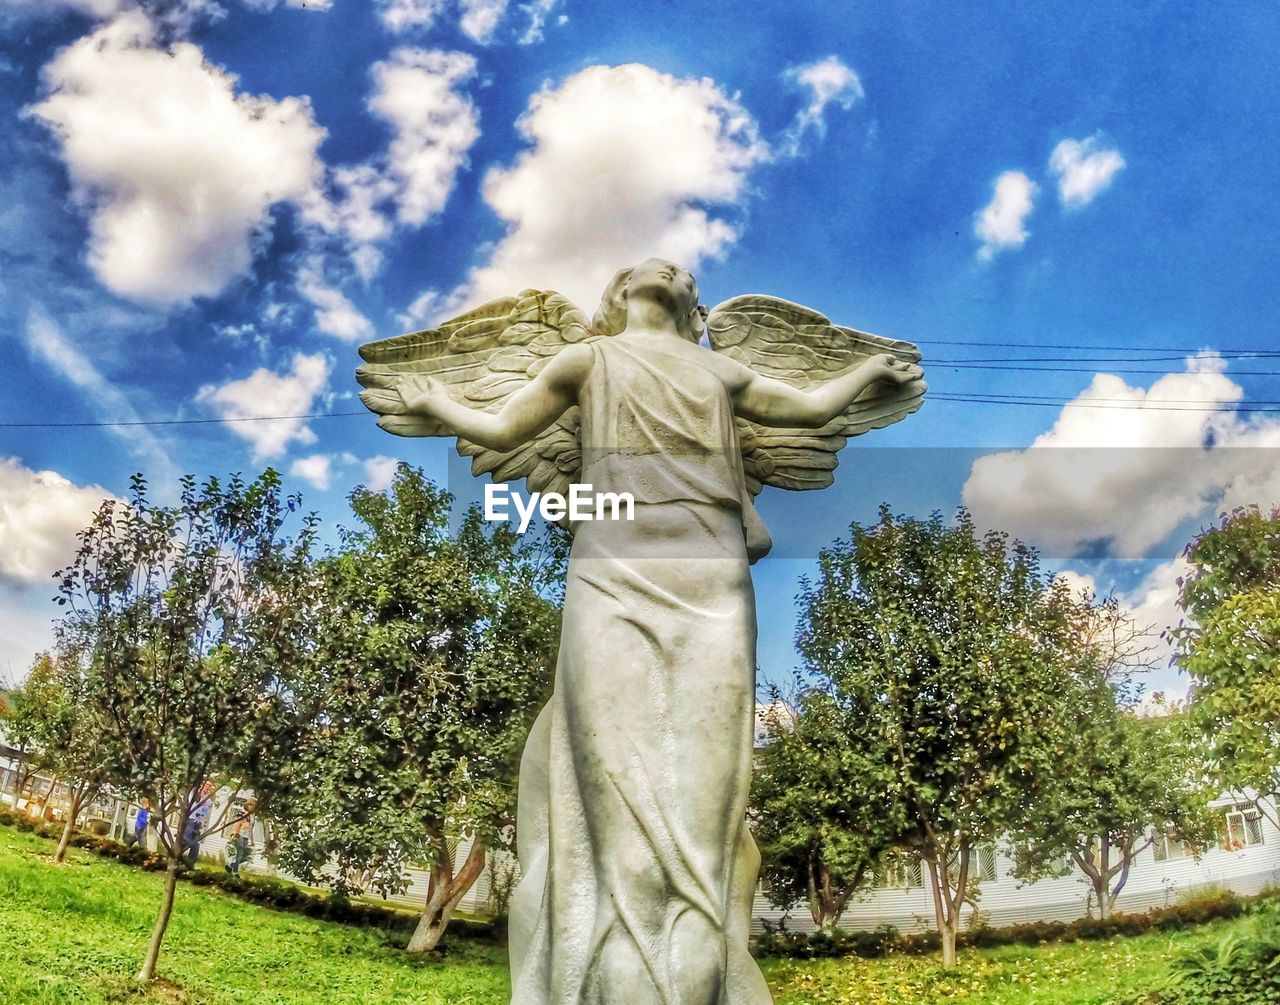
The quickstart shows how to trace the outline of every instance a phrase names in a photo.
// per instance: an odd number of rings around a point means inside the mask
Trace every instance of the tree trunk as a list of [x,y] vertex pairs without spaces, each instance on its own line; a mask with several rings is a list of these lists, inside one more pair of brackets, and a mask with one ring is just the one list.
[[75,817],[69,813],[64,823],[64,827],[55,853],[54,859],[55,863],[60,863],[64,862],[70,839],[74,829]]
[[407,952],[412,955],[421,955],[431,951],[437,945],[447,926],[458,903],[482,872],[486,855],[486,845],[476,838],[462,867],[455,876],[451,857],[444,850],[432,870],[428,896],[424,909],[407,947]]
[[71,798],[69,810],[55,855],[54,861],[59,864],[64,861],[71,837],[75,829],[76,822],[87,799],[87,794],[73,788],[71,792]]
[[955,918],[951,917],[945,922],[940,932],[942,953],[942,964],[944,970],[954,969],[957,964],[957,954],[956,943],[957,935]]
[[1105,881],[1095,880],[1093,885],[1099,920],[1104,921],[1108,920],[1111,912],[1111,906],[1106,887]]
[[137,976],[139,982],[146,983],[154,979],[160,950],[173,910],[179,866],[179,859],[175,854],[171,853],[166,871],[162,900],[159,913],[154,924],[143,964]]

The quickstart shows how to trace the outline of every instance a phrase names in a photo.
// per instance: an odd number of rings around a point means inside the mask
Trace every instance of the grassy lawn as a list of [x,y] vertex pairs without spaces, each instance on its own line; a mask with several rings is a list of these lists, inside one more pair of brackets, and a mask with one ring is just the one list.
[[[410,961],[386,933],[323,922],[238,901],[219,891],[182,884],[159,968],[165,980],[145,993],[132,986],[159,899],[161,878],[72,849],[65,865],[54,866],[49,840],[0,826],[0,1005],[124,1002],[272,1003],[441,1003],[505,1005],[509,992],[504,948],[448,939],[444,954],[425,962]],[[1244,922],[1219,922],[1188,931],[1114,940],[962,952],[960,969],[946,975],[929,958],[899,957],[883,960],[765,960],[764,969],[780,1005],[844,1003],[851,1005],[917,1005],[954,1001],[985,1005],[1099,1005],[1121,991],[1145,988],[1166,973],[1171,956],[1185,948],[1211,944]]]

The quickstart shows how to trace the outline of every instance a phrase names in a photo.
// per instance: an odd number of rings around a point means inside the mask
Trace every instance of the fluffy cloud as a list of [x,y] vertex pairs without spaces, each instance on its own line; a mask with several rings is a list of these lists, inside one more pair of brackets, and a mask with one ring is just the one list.
[[[223,419],[240,420],[263,416],[297,416],[312,413],[316,399],[326,386],[331,365],[323,354],[309,355],[298,353],[293,356],[288,373],[279,374],[265,368],[258,369],[248,377],[216,387],[206,386],[197,393],[197,400],[209,404]],[[306,445],[315,442],[315,436],[303,418],[285,418],[266,421],[234,421],[228,424],[231,431],[252,444],[255,463],[281,455],[292,441]]]
[[1064,139],[1054,148],[1049,161],[1049,170],[1056,177],[1060,202],[1068,209],[1077,209],[1086,205],[1111,184],[1115,174],[1125,167],[1125,161],[1117,149],[1101,149],[1096,136],[1084,140]]
[[396,133],[387,152],[387,172],[396,184],[397,217],[401,223],[413,226],[420,225],[443,208],[468,151],[479,137],[478,118],[475,106],[458,88],[475,74],[476,60],[465,53],[402,47],[394,52],[389,60],[374,65],[375,91],[368,103],[370,110],[393,126]]
[[206,62],[199,47],[180,41],[163,50],[156,46],[156,24],[139,12],[126,13],[68,46],[44,68],[47,97],[29,111],[56,133],[78,198],[91,209],[89,263],[106,287],[128,298],[163,305],[214,294],[251,265],[255,238],[268,226],[270,208],[281,201],[302,199],[316,188],[322,169],[316,152],[325,132],[315,124],[309,102],[298,98],[274,99],[236,93],[236,77]]
[[372,491],[380,492],[390,487],[394,479],[399,462],[397,458],[383,455],[378,455],[363,461],[366,483],[366,487]]
[[484,182],[484,197],[507,225],[507,233],[494,249],[488,263],[474,270],[466,286],[441,301],[447,307],[509,294],[531,285],[559,290],[590,310],[616,268],[655,254],[695,267],[706,258],[721,253],[738,236],[733,224],[709,211],[712,205],[732,205],[744,197],[749,170],[769,157],[750,115],[710,80],[680,79],[634,63],[619,67],[594,66],[575,74],[558,87],[545,86],[533,99],[518,128],[531,145],[509,168],[492,170]]
[[77,545],[75,534],[87,525],[102,502],[112,495],[98,486],[80,487],[53,470],[33,471],[14,458],[0,457],[0,582],[30,584],[45,581],[73,558]]
[[1024,222],[1033,209],[1037,187],[1026,174],[1019,171],[1006,171],[997,178],[992,199],[975,217],[973,231],[980,241],[979,258],[989,260],[999,251],[1021,247],[1029,235]]
[[325,454],[314,454],[294,461],[290,468],[290,474],[306,481],[315,488],[322,491],[327,490],[331,485],[333,456]]
[[508,0],[460,0],[461,17],[459,26],[465,34],[478,43],[484,44],[491,39],[508,7]]
[[318,271],[313,268],[305,268],[300,272],[297,284],[298,293],[315,307],[315,323],[320,330],[326,334],[348,341],[371,337],[374,330],[372,324],[341,291],[325,283]]
[[394,32],[402,32],[414,29],[428,29],[445,6],[445,0],[377,0],[377,7],[379,18],[388,29]]
[[333,0],[242,0],[248,7],[263,10],[270,10],[280,6],[286,6],[290,8],[303,9],[311,11],[325,11],[331,9]]
[[1185,372],[1164,375],[1147,390],[1130,386],[1119,376],[1099,373],[1084,392],[1064,408],[1051,429],[1036,439],[1029,450],[994,454],[975,461],[964,489],[964,500],[980,521],[1033,542],[1055,555],[1140,557],[1162,542],[1184,521],[1207,515],[1211,510],[1255,501],[1267,506],[1280,500],[1280,421],[1250,420],[1229,406],[1243,399],[1243,390],[1224,373],[1221,361],[1210,356],[1188,360]]
[[792,157],[799,153],[804,136],[811,131],[820,136],[826,132],[825,114],[828,106],[833,103],[847,110],[864,97],[865,93],[858,75],[835,56],[830,56],[822,60],[788,69],[783,77],[797,87],[807,92],[809,96],[808,104],[797,115],[783,136],[779,151]]
[[99,19],[106,18],[129,6],[129,0],[0,0],[0,13],[7,11],[25,15],[47,15],[71,10],[86,14]]
[[[352,266],[359,277],[367,281],[375,275],[382,263],[381,245],[400,227],[420,227],[443,209],[479,132],[477,110],[462,88],[475,72],[475,59],[464,53],[403,47],[372,67],[374,89],[367,103],[370,112],[391,126],[392,137],[386,150],[365,161],[331,171],[327,193],[314,192],[305,204],[304,218],[339,245],[342,268]],[[339,290],[319,280],[324,267],[323,256],[302,269],[298,291],[318,308],[317,323],[322,331],[349,339],[367,335],[368,324]]]

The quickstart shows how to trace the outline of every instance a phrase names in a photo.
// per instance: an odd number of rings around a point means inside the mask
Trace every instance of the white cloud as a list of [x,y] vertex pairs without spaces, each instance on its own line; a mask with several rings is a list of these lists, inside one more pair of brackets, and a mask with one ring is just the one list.
[[[292,357],[290,370],[282,375],[261,367],[248,377],[219,386],[204,386],[197,394],[197,401],[208,403],[225,419],[242,419],[261,416],[296,416],[312,413],[316,399],[326,386],[330,367],[329,362],[323,354],[309,355],[298,353]],[[306,445],[315,442],[316,437],[301,417],[266,421],[238,421],[229,423],[229,430],[252,444],[255,462],[282,455],[291,441]]]
[[400,47],[385,61],[374,65],[373,72],[376,88],[368,103],[370,110],[393,126],[395,135],[387,152],[387,173],[396,183],[397,217],[402,224],[419,226],[443,208],[469,149],[479,137],[478,118],[475,106],[458,88],[475,74],[475,58],[463,53]]
[[50,470],[37,471],[27,468],[15,458],[0,457],[0,581],[22,584],[45,582],[59,569],[71,561],[77,548],[76,533],[86,527],[103,501],[113,495],[99,486],[77,486],[58,472]]
[[365,474],[366,486],[370,491],[379,492],[384,491],[392,485],[399,463],[397,458],[384,455],[377,455],[364,461],[363,466]]
[[269,209],[278,202],[303,199],[318,183],[322,170],[316,151],[325,134],[315,122],[307,99],[256,97],[236,92],[236,77],[206,62],[200,48],[183,41],[158,49],[155,24],[143,14],[130,11],[63,49],[43,70],[47,97],[29,110],[56,133],[78,198],[90,211],[89,263],[106,287],[126,297],[155,304],[176,304],[197,296],[213,296],[251,266],[255,239],[269,225]]
[[487,43],[492,37],[508,6],[509,0],[458,0],[461,12],[460,27],[463,32],[474,41],[481,44]]
[[825,112],[828,106],[833,103],[846,110],[865,97],[864,89],[856,72],[833,55],[812,63],[790,68],[784,73],[784,78],[809,94],[808,104],[797,115],[783,136],[779,151],[788,157],[799,154],[804,136],[811,131],[820,137],[826,132]]
[[[1039,545],[1053,555],[1141,557],[1163,542],[1180,524],[1218,509],[1255,501],[1267,506],[1280,500],[1280,421],[1249,418],[1229,407],[1243,398],[1243,390],[1226,375],[1218,358],[1203,356],[1188,360],[1186,371],[1161,376],[1148,390],[1129,386],[1119,375],[1097,374],[1088,388],[1062,410],[1051,429],[1037,438],[1029,449],[986,456],[975,461],[964,489],[964,500],[979,521]],[[1191,405],[1224,409],[1217,411],[1194,410]]]
[[1097,136],[1082,140],[1064,139],[1054,148],[1049,161],[1049,170],[1057,179],[1059,198],[1064,207],[1071,209],[1081,208],[1110,186],[1116,173],[1125,167],[1125,161],[1117,149],[1101,149]]
[[49,15],[72,9],[99,19],[104,19],[131,5],[128,0],[0,0],[0,12],[9,11],[26,15]]
[[445,0],[377,0],[378,15],[384,25],[393,32],[402,32],[414,29],[428,29],[445,7]]
[[[527,18],[527,27],[517,42],[521,45],[537,44],[543,40],[543,28],[550,13],[557,5],[560,0],[531,0],[531,2],[521,4],[519,9]],[[569,19],[562,15],[558,20],[558,24],[563,25]]]
[[126,426],[107,426],[107,431],[123,440],[135,457],[147,463],[150,480],[165,483],[176,482],[176,471],[166,450],[149,428],[136,424],[141,420],[127,397],[105,377],[81,351],[67,339],[57,324],[41,312],[35,311],[30,315],[26,328],[26,344],[33,354],[66,380],[84,392],[95,413],[106,421],[134,423]]
[[270,10],[280,6],[311,11],[326,11],[331,9],[333,0],[242,0],[248,7],[263,10]]
[[978,253],[981,260],[990,260],[998,251],[1021,247],[1029,236],[1024,222],[1033,209],[1037,187],[1026,174],[1018,171],[1005,171],[996,179],[992,200],[975,216],[974,233],[982,243]]
[[616,67],[595,66],[576,73],[558,87],[545,86],[533,99],[518,128],[531,145],[509,168],[492,170],[484,181],[484,197],[508,227],[486,264],[473,270],[466,285],[448,296],[444,303],[477,302],[532,286],[560,290],[590,312],[615,270],[656,254],[692,267],[723,252],[738,236],[733,224],[712,214],[709,207],[736,204],[745,196],[749,171],[769,156],[750,115],[710,79],[680,79],[639,64]]
[[349,341],[370,337],[374,333],[373,325],[341,291],[325,283],[318,271],[309,267],[305,267],[300,271],[297,286],[298,291],[315,309],[315,324],[325,334]]
[[318,490],[325,491],[331,486],[333,456],[325,454],[314,454],[294,461],[290,468],[290,474],[306,481]]

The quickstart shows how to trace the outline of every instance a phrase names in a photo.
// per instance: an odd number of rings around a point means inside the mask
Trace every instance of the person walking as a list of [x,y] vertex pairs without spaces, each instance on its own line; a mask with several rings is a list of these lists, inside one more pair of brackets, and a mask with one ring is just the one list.
[[212,781],[205,781],[200,787],[195,804],[190,811],[187,822],[182,833],[181,840],[183,857],[188,867],[194,867],[198,858],[203,829],[212,810],[213,802],[212,795],[214,788]]
[[136,815],[132,832],[126,838],[125,845],[130,848],[139,844],[146,848],[146,831],[149,824],[150,814],[150,800],[144,797],[141,801],[141,805]]
[[253,836],[257,801],[251,799],[246,802],[242,813],[230,828],[230,839],[228,859],[225,870],[232,875],[238,876],[241,867],[252,858]]

